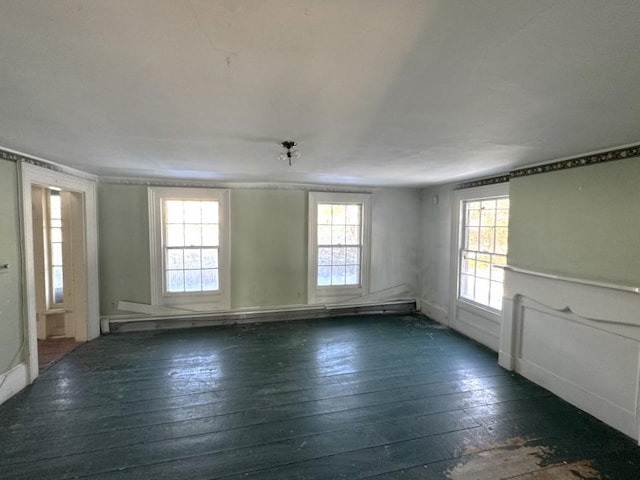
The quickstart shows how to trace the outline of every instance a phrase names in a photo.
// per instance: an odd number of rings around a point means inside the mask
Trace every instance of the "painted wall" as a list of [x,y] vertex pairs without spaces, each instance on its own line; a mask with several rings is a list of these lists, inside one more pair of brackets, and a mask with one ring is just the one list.
[[424,189],[421,193],[421,216],[420,255],[420,291],[421,311],[430,317],[444,324],[449,324],[451,261],[452,204],[452,186],[440,186]]
[[22,297],[22,260],[20,254],[19,214],[17,166],[14,162],[0,160],[0,203],[3,213],[0,217],[0,264],[9,264],[9,270],[0,270],[0,374],[6,372],[24,360],[24,327]]
[[638,252],[640,237],[640,216],[638,209],[640,198],[640,160],[635,158],[513,179],[510,183],[511,211],[510,221],[509,264],[523,268],[569,276],[636,286],[640,285],[640,256]]
[[[262,189],[232,188],[230,201],[231,219],[231,303],[234,308],[306,304],[307,260],[307,191],[303,189]],[[99,203],[101,302],[101,315],[118,315],[117,304],[120,299],[150,304],[147,190],[145,186],[99,184]],[[418,279],[420,216],[420,190],[404,189],[377,189],[373,192],[371,293],[406,283],[417,292]]]
[[[512,179],[509,183],[511,204],[508,263],[518,267],[569,276],[636,286],[640,284],[640,256],[637,252],[640,235],[640,216],[636,210],[640,199],[640,160],[632,158],[624,160]],[[420,276],[420,296],[423,313],[443,323],[448,323],[451,267],[451,202],[453,185],[422,189],[422,218]],[[437,206],[433,200],[435,196],[439,197]]]
[[306,303],[307,233],[307,193],[299,190],[231,190],[231,308],[278,305],[302,304]]
[[146,186],[111,185],[99,184],[98,191],[99,264],[100,284],[100,307],[101,315],[122,313],[117,310],[117,303],[121,300],[143,303],[150,303],[150,279],[149,228],[147,190]]
[[378,189],[373,192],[372,222],[371,269],[370,292],[374,293],[403,284],[408,284],[418,294],[418,280],[420,221],[420,191],[416,189]]

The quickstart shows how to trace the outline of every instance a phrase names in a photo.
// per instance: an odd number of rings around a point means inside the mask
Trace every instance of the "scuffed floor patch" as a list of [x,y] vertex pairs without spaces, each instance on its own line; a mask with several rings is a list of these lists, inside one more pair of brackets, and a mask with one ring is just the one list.
[[462,459],[460,463],[446,472],[447,477],[452,480],[586,480],[602,480],[601,475],[593,467],[590,462],[586,460],[568,463],[550,464],[546,460],[553,452],[552,447],[529,445],[522,439],[515,438],[504,444],[492,446],[488,449],[480,451],[470,451],[465,453],[469,456]]

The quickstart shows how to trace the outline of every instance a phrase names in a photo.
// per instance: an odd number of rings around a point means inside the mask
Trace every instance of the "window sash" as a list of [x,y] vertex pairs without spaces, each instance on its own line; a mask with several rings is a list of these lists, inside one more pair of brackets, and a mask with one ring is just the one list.
[[331,303],[368,294],[369,287],[370,233],[372,194],[366,193],[309,192],[309,212],[308,299],[308,303]]
[[330,202],[322,202],[317,204],[317,228],[316,287],[357,286],[361,285],[362,243],[362,214],[364,207],[362,203]]
[[151,274],[151,300],[153,305],[176,306],[193,304],[212,309],[230,308],[229,276],[230,272],[229,232],[228,227],[229,190],[210,188],[149,187]]
[[458,298],[498,311],[502,310],[502,300],[504,285],[504,274],[503,267],[506,266],[508,239],[508,220],[509,198],[504,196],[498,196],[462,201],[461,232],[461,247],[459,251],[458,268]]
[[46,211],[47,251],[47,301],[49,308],[60,307],[64,305],[64,283],[63,236],[62,211],[62,196],[60,192],[56,190],[46,190]]

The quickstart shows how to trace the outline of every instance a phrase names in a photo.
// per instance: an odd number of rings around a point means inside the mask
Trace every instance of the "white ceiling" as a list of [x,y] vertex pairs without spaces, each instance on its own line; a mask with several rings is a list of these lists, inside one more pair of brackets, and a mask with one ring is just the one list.
[[[481,0],[0,0],[0,145],[103,176],[198,179],[222,181],[421,186],[506,172],[511,168],[640,141],[640,0]],[[297,140],[302,157],[291,166],[277,158],[281,140]]]

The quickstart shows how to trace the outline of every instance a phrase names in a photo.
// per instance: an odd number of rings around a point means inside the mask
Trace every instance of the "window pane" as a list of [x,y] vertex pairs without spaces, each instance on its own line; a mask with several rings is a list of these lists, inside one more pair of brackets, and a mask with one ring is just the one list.
[[345,244],[345,227],[343,226],[333,226],[332,229],[332,241],[331,243],[335,245],[341,245]]
[[503,282],[504,280],[504,269],[500,267],[492,266],[491,271],[491,279],[492,281]]
[[317,222],[318,224],[329,225],[331,224],[332,216],[332,206],[329,204],[318,204],[318,217]]
[[218,249],[202,249],[202,268],[218,268]]
[[346,209],[345,205],[335,204],[332,208],[332,222],[334,225],[337,224],[344,225],[346,220]]
[[503,255],[492,255],[492,263],[498,265],[506,265],[506,263],[507,257]]
[[489,294],[490,286],[491,282],[487,279],[477,277],[475,283],[475,293],[473,299],[477,302],[485,305],[489,305]]
[[182,270],[171,270],[166,272],[166,280],[167,288],[166,286],[168,292],[184,292],[184,275]]
[[173,270],[180,269],[184,268],[183,256],[184,252],[182,249],[168,249],[167,251],[166,268]]
[[496,206],[496,200],[494,199],[490,200],[485,200],[481,201],[481,207],[479,208],[484,209],[495,210]]
[[61,212],[61,199],[60,192],[51,190],[49,195],[50,207],[50,218],[54,218],[59,219],[62,217]]
[[469,226],[479,226],[480,222],[480,211],[481,210],[468,208],[467,211],[467,220],[466,224]]
[[332,269],[331,285],[344,285],[346,278],[346,266],[333,266]]
[[346,265],[346,285],[356,285],[360,282],[359,278],[359,274],[360,268],[356,265]]
[[504,227],[500,227],[495,229],[495,243],[494,252],[502,254],[507,254],[508,240],[508,228]]
[[508,198],[502,198],[497,200],[497,208],[502,209],[506,209],[508,212],[508,210],[510,207],[510,199]]
[[219,290],[219,286],[218,269],[206,269],[202,271],[202,291],[215,291]]
[[486,227],[488,226],[491,227],[495,225],[495,210],[486,210],[486,209],[481,211],[481,216],[480,220],[481,222],[481,226]]
[[202,207],[200,201],[184,201],[184,223],[202,223]]
[[493,252],[494,246],[494,229],[489,227],[480,227],[480,251],[487,252]]
[[53,243],[51,246],[51,265],[59,265],[57,266],[63,265],[62,250],[62,244],[58,243]]
[[347,205],[345,211],[345,225],[352,225],[359,226],[361,223],[361,205]]
[[60,304],[64,302],[63,293],[63,267],[59,266],[60,267],[52,267],[52,279],[53,301],[56,304]]
[[476,227],[467,227],[465,236],[466,242],[465,248],[471,250],[479,250],[479,229]]
[[345,265],[346,255],[346,248],[336,247],[335,246],[332,250],[332,259],[331,261],[332,265]]
[[180,247],[184,246],[184,226],[181,224],[169,224],[167,228],[166,246],[172,247],[175,246]]
[[51,242],[55,242],[58,243],[62,242],[62,229],[60,228],[51,228]]
[[345,263],[348,265],[359,265],[360,263],[360,248],[358,247],[349,247],[347,248],[346,249],[346,256]]
[[201,274],[201,270],[184,270],[185,282],[185,291],[190,292],[201,291],[202,289]]
[[322,247],[318,249],[318,265],[331,265],[332,261],[332,249],[330,248],[324,248]]
[[496,222],[495,222],[497,226],[508,226],[509,212],[508,210],[497,210],[496,213]]
[[490,293],[489,306],[496,309],[501,310],[502,306],[503,290],[503,284],[500,282],[491,282],[491,288]]
[[317,240],[319,245],[326,245],[331,244],[332,227],[327,225],[319,225],[318,228],[318,240]]
[[359,238],[360,226],[350,225],[345,228],[345,243],[349,245],[359,244],[360,242]]
[[202,245],[202,229],[201,225],[185,224],[185,246],[198,246]]
[[184,269],[201,269],[201,249],[186,249],[184,257]]
[[317,286],[327,286],[331,285],[331,266],[318,266]]
[[207,246],[219,246],[219,225],[207,224],[202,226],[202,245]]
[[174,200],[167,200],[165,203],[166,223],[184,223],[183,206],[183,202]]
[[60,304],[64,303],[64,301],[63,290],[61,286],[60,288],[54,288],[54,299],[53,299],[55,304]]
[[202,223],[219,224],[219,206],[218,202],[212,201],[202,201]]
[[475,275],[475,264],[476,266],[475,254],[466,251],[463,255],[461,263],[461,269],[462,273],[471,275]]
[[502,283],[504,279],[504,270],[495,265],[505,265],[508,243],[508,211],[509,203],[508,198],[492,198],[484,200],[464,203],[465,212],[464,221],[464,247],[461,252],[460,269],[460,296],[497,309],[501,309],[502,297]]
[[363,206],[359,203],[317,203],[317,244],[318,248],[317,269],[317,286],[323,286],[359,285],[361,281],[362,218]]
[[474,299],[474,295],[475,277],[469,275],[463,274],[461,275],[460,290],[460,295],[461,297],[473,300]]

